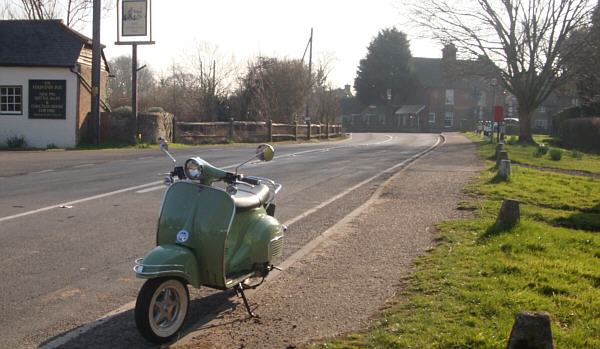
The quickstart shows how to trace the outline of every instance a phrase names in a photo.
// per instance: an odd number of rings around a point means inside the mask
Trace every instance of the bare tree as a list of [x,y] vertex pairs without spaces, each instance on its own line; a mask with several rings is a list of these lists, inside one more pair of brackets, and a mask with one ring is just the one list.
[[204,42],[196,44],[194,52],[185,54],[184,57],[191,74],[195,77],[195,86],[194,97],[198,104],[198,111],[204,119],[215,121],[218,115],[218,105],[225,99],[226,99],[232,88],[238,68],[234,56],[228,57],[222,54],[217,46]]
[[[56,19],[63,19],[68,27],[79,29],[91,20],[93,3],[93,0],[7,0],[0,9],[0,18],[21,19],[39,20]],[[114,0],[108,0],[103,2],[103,11],[106,15],[114,6]]]
[[570,35],[589,23],[594,3],[590,0],[471,0],[467,1],[447,0],[420,0],[412,5],[413,14],[418,26],[428,31],[433,38],[445,42],[453,42],[461,51],[476,57],[481,57],[490,62],[495,75],[502,81],[506,90],[515,96],[518,102],[520,125],[519,142],[533,143],[531,131],[531,119],[536,108],[548,97],[550,93],[567,82],[574,73],[567,64],[575,57],[576,52],[585,44],[586,40],[580,40],[570,45],[564,45]]

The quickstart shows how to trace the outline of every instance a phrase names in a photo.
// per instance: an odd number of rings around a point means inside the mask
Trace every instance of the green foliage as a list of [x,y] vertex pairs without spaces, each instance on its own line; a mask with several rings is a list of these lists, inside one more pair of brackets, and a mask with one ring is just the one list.
[[[553,168],[568,170],[574,170],[592,173],[600,173],[600,156],[595,154],[585,153],[581,160],[570,157],[563,158],[561,161],[554,161],[545,156],[541,157],[534,156],[538,146],[530,145],[526,145],[518,143],[513,145],[506,143],[504,149],[508,151],[511,162],[525,164],[542,167]],[[466,136],[479,144],[478,151],[483,158],[493,158],[495,151],[495,145],[487,142],[473,133],[467,133]],[[533,136],[537,143],[556,144],[555,148],[566,150],[558,145],[558,141],[545,135]]]
[[512,136],[508,139],[507,144],[513,145],[517,143],[518,142],[518,138],[516,136]]
[[534,150],[533,156],[538,158],[543,156],[548,153],[549,148],[548,147],[548,146],[542,143],[537,146],[535,152]]
[[[417,260],[415,270],[405,282],[405,288],[396,298],[394,303],[368,332],[347,336],[319,346],[323,348],[505,348],[516,312],[523,310],[545,311],[551,314],[553,336],[556,347],[579,349],[600,347],[600,318],[596,315],[600,305],[600,236],[592,231],[600,231],[600,180],[545,172],[515,167],[510,182],[492,183],[494,171],[486,170],[467,188],[467,192],[481,200],[471,204],[462,201],[459,207],[475,207],[479,209],[477,218],[445,222],[439,225],[438,247]],[[502,200],[508,196],[521,201],[521,221],[507,232],[491,229]],[[568,226],[591,231],[567,229]]]
[[53,149],[58,149],[60,148],[53,143],[49,143],[48,145],[47,143],[46,149],[50,150]]
[[553,161],[557,161],[561,160],[563,151],[559,149],[551,149],[550,152],[550,157]]
[[571,155],[571,157],[577,159],[581,160],[583,157],[583,156],[582,152],[581,152],[577,150],[572,150]]
[[8,148],[13,149],[24,148],[27,144],[25,139],[22,135],[20,136],[14,135],[7,138],[6,143]]
[[360,61],[354,85],[358,100],[367,105],[379,105],[387,103],[387,90],[391,89],[391,103],[397,105],[401,104],[414,92],[415,82],[411,65],[411,54],[406,34],[393,27],[381,30],[375,38],[370,43],[366,57]]

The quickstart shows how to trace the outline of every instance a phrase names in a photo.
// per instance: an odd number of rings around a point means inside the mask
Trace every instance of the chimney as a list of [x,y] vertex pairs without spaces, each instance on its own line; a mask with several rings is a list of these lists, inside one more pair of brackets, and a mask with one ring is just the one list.
[[451,43],[447,44],[446,44],[442,50],[443,56],[442,54],[443,60],[450,60],[455,61],[456,57],[457,49],[455,45]]
[[351,97],[352,96],[351,89],[351,85],[347,84],[344,87],[344,92],[347,97]]

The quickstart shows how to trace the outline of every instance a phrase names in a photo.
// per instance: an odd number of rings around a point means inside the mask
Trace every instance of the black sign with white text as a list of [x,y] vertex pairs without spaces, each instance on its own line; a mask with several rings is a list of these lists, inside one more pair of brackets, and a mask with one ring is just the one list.
[[29,118],[34,119],[66,119],[66,80],[29,80]]

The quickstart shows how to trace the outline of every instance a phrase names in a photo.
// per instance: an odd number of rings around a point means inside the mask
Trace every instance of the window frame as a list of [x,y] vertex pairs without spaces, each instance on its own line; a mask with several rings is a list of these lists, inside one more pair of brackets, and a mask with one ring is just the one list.
[[[445,111],[444,116],[444,127],[446,128],[450,128],[454,127],[454,112],[452,111]],[[447,125],[446,121],[449,120],[450,120],[450,125]],[[450,118],[447,117],[450,115]]]
[[455,105],[455,90],[453,89],[446,89],[445,96],[445,105]]
[[431,124],[435,124],[436,122],[436,113],[434,112],[429,112],[428,115],[428,123]]
[[[16,110],[11,111],[7,110],[6,111],[2,111],[0,106],[0,115],[23,115],[23,85],[0,85],[0,105],[5,103],[8,107],[9,104],[15,105],[13,106],[19,105],[19,111],[14,111]],[[9,96],[16,97],[20,97],[20,103],[13,102],[9,103],[9,102],[2,103],[1,99],[3,95],[2,94],[2,89],[12,89],[16,89],[16,88],[20,89],[20,94],[18,95],[14,92]],[[6,93],[6,98],[10,94]]]

